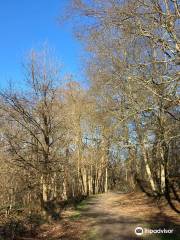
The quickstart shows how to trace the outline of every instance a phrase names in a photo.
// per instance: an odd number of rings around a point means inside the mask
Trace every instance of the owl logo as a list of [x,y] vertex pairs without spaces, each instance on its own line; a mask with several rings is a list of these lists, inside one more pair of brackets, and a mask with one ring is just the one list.
[[136,227],[135,230],[135,234],[139,236],[144,234],[142,233],[144,232],[142,227]]

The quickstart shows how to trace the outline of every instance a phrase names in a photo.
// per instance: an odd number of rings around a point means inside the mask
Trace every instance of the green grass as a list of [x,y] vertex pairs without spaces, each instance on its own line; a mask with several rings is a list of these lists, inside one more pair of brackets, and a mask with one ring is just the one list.
[[83,200],[77,204],[76,204],[74,213],[68,218],[71,220],[76,220],[80,219],[81,215],[81,211],[87,208],[88,206],[88,202],[89,202],[91,198],[86,198],[88,199]]
[[80,212],[76,210],[69,218],[69,219],[74,221],[80,219],[81,215],[81,213]]
[[79,203],[77,204],[75,208],[80,211],[81,210],[83,210],[87,208],[89,203],[91,203],[92,200],[98,197],[94,195],[92,196],[91,196],[83,200]]
[[82,210],[86,208],[87,206],[87,200],[83,200],[83,201],[77,204],[75,208],[75,209],[80,210]]
[[89,231],[88,232],[86,235],[87,236],[83,236],[85,237],[81,240],[100,240],[100,237],[98,236],[98,232],[97,228],[94,228]]

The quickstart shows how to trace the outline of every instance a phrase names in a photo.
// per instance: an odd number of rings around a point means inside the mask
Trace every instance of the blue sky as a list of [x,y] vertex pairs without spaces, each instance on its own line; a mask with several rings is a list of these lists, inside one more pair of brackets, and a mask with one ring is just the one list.
[[81,44],[74,38],[71,23],[60,25],[58,22],[57,17],[64,13],[64,9],[69,0],[1,0],[0,3],[0,87],[6,87],[9,80],[15,81],[18,84],[22,84],[23,76],[22,62],[26,54],[33,48],[38,49],[45,43],[51,48],[55,50],[56,56],[63,64],[63,73],[72,73],[77,81],[85,82],[85,78],[81,72],[81,61],[80,59],[83,54],[83,50]]

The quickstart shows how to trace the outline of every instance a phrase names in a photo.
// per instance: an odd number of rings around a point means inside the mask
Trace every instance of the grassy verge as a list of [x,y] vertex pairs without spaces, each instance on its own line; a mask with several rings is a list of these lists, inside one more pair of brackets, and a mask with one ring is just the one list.
[[93,196],[91,196],[83,200],[77,204],[76,204],[75,208],[78,210],[83,210],[87,208],[88,208],[88,204],[90,204],[93,200],[97,198],[97,196],[95,195]]
[[[76,204],[73,213],[69,216],[69,220],[77,221],[82,220],[83,220],[83,224],[88,225],[85,228],[87,227],[86,231],[82,235],[81,240],[100,240],[100,238],[98,236],[98,229],[95,227],[92,228],[94,229],[89,229],[88,227],[89,223],[90,222],[86,222],[86,218],[83,219],[83,211],[84,213],[87,209],[88,210],[90,204],[94,203],[92,202],[98,197],[96,196],[91,196],[87,198]],[[89,221],[89,219],[87,220]]]
[[69,217],[70,220],[79,220],[82,216],[82,212],[86,210],[88,208],[88,204],[94,199],[95,199],[95,196],[90,196],[92,197],[89,197],[76,204],[74,207],[74,211],[73,212]]
[[100,240],[100,237],[98,235],[98,230],[96,228],[92,228],[94,229],[89,230],[86,235],[81,239],[83,240]]

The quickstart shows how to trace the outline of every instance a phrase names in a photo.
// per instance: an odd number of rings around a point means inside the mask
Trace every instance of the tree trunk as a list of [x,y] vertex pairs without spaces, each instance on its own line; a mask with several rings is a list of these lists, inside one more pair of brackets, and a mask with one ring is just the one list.
[[144,142],[141,142],[141,148],[143,156],[143,157],[145,164],[146,173],[147,173],[151,188],[155,193],[156,190],[155,184],[154,182],[151,171],[148,161],[147,154],[145,147],[145,146]]
[[106,166],[105,171],[105,183],[104,190],[106,194],[108,190],[108,170]]

